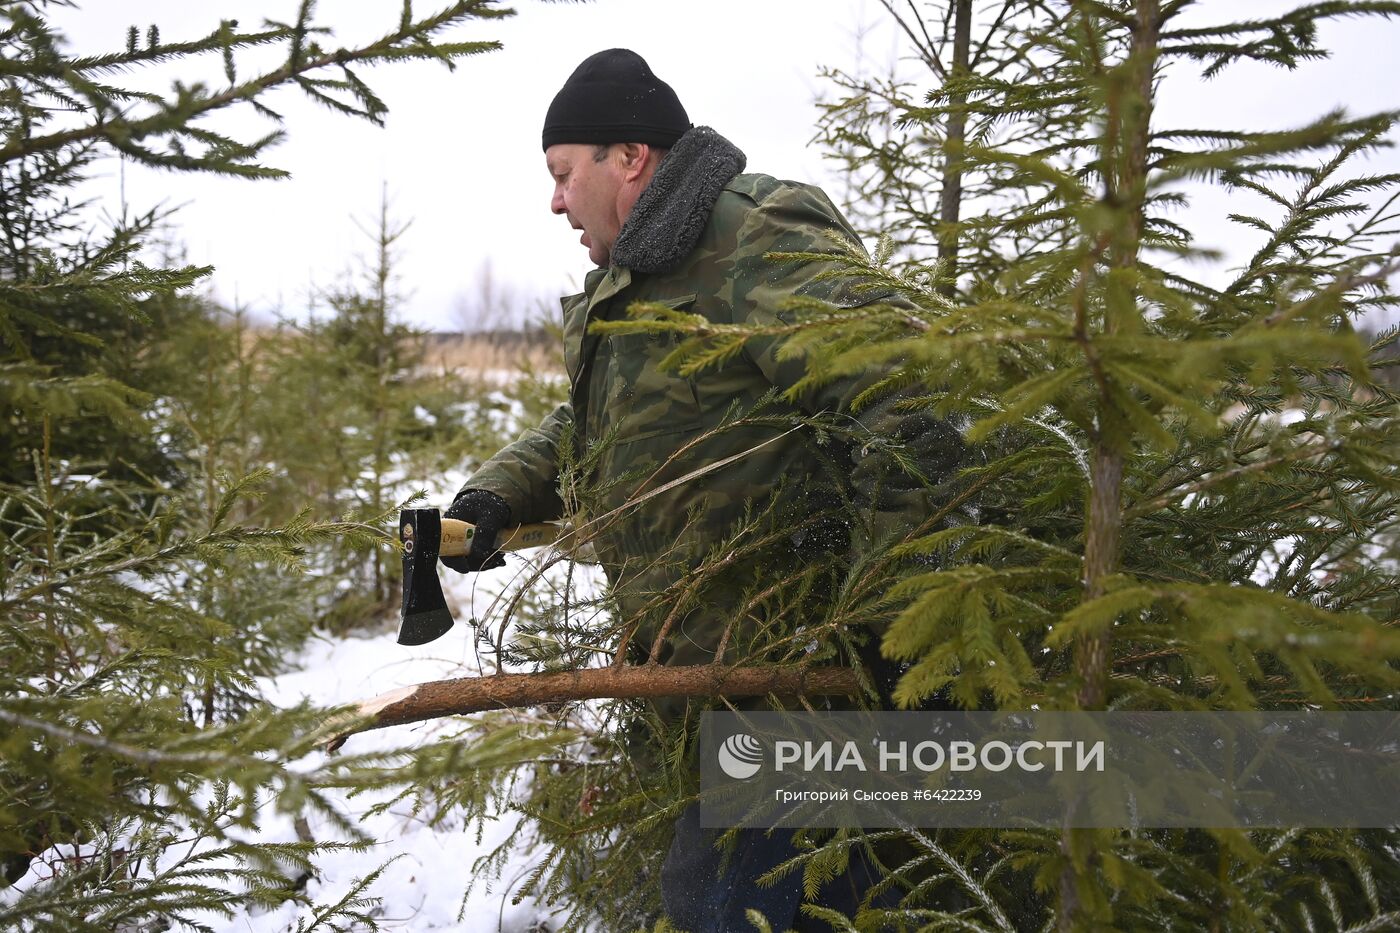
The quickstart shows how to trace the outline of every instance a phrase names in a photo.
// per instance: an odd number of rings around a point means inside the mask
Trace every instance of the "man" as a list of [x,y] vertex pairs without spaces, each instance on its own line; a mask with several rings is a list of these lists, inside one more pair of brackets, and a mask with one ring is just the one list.
[[[873,379],[845,379],[788,397],[805,372],[803,359],[780,357],[781,336],[753,337],[739,354],[688,376],[659,365],[677,346],[670,334],[599,332],[594,323],[627,320],[628,306],[645,301],[719,325],[775,325],[789,320],[785,301],[804,296],[847,308],[877,299],[824,262],[775,263],[764,258],[770,252],[838,253],[832,235],[857,246],[859,239],[824,193],[814,187],[743,172],[745,155],[708,127],[693,127],[675,92],[632,51],[614,48],[588,57],[571,75],[546,112],[542,145],[554,186],[551,209],[571,223],[594,264],[581,294],[563,300],[565,356],[571,399],[487,462],[471,477],[446,514],[479,527],[468,557],[443,561],[464,572],[500,566],[504,558],[492,552],[495,533],[508,524],[559,519],[566,509],[558,487],[560,456],[569,454],[588,489],[583,516],[621,618],[642,658],[659,632],[662,664],[704,664],[723,654],[731,662],[751,657],[762,625],[755,613],[740,617],[748,587],[781,566],[800,572],[803,561],[843,553],[853,535],[908,521],[908,509],[928,506],[921,486],[896,478],[878,455],[861,456],[837,434],[811,429],[813,419],[834,418],[861,430],[851,402]],[[673,924],[694,933],[749,928],[743,910],[755,906],[780,930],[794,925],[800,896],[800,873],[760,890],[753,879],[792,854],[787,835],[746,832],[722,879],[712,834],[700,832],[693,807],[679,822],[662,877],[662,897]],[[949,472],[963,449],[955,432],[933,419],[897,417],[887,408],[876,428],[942,459],[936,469]],[[824,891],[820,901],[851,913],[871,878],[860,864]],[[755,551],[726,575],[694,573],[724,541],[740,552],[756,539]],[[686,703],[660,704],[662,717],[684,716]]]

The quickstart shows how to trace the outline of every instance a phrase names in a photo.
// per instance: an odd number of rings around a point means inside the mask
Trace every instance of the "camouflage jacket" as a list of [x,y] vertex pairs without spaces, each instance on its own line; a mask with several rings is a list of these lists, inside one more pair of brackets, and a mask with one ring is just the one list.
[[[781,319],[784,299],[801,294],[848,307],[874,298],[850,289],[849,279],[818,279],[827,263],[776,264],[763,258],[770,251],[836,252],[829,231],[858,244],[858,238],[826,195],[817,188],[758,174],[726,174],[691,207],[695,244],[645,243],[646,212],[658,210],[646,196],[667,180],[664,172],[695,129],[666,158],[623,229],[610,267],[589,273],[583,293],[563,299],[565,355],[571,399],[477,470],[465,486],[492,490],[510,503],[513,520],[523,523],[559,518],[565,508],[558,488],[561,445],[569,436],[584,485],[593,491],[584,504],[595,548],[625,612],[636,609],[685,575],[711,549],[758,512],[798,530],[803,518],[844,499],[852,468],[839,444],[821,443],[814,432],[785,423],[791,415],[845,411],[867,380],[837,380],[792,402],[772,399],[803,376],[802,359],[779,360],[777,339],[752,338],[739,356],[689,377],[662,370],[657,363],[675,348],[678,336],[652,333],[599,335],[587,326],[593,321],[624,320],[630,304],[654,301],[723,324],[771,324]],[[719,629],[713,624],[689,632],[670,663],[700,663],[710,660]],[[733,419],[763,402],[761,420]],[[629,231],[642,248],[626,250]],[[667,218],[670,226],[683,226],[687,218]]]

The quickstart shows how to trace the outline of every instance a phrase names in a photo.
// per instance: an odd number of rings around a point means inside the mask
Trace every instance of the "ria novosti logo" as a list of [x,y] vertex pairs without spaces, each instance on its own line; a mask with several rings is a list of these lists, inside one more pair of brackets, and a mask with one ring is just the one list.
[[755,775],[761,767],[763,748],[761,743],[751,735],[744,733],[736,733],[725,740],[718,751],[718,763],[724,774],[735,780],[745,780]]

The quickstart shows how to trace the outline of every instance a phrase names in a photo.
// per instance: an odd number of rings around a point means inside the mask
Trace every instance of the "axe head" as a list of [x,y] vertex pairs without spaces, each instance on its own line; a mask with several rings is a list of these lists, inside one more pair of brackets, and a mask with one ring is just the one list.
[[400,632],[397,640],[399,644],[413,646],[425,644],[439,638],[453,627],[454,620],[445,602],[438,576],[437,568],[441,539],[441,520],[437,508],[401,510],[399,523],[403,565],[403,601]]

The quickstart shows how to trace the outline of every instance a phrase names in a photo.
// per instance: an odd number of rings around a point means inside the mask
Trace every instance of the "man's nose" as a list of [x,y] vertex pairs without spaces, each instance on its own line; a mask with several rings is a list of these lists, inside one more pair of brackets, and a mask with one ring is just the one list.
[[566,210],[566,206],[561,187],[556,187],[551,202],[551,211],[555,214],[563,214]]

